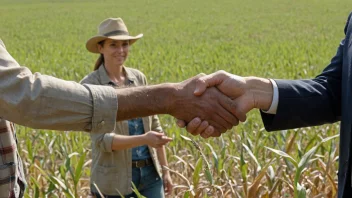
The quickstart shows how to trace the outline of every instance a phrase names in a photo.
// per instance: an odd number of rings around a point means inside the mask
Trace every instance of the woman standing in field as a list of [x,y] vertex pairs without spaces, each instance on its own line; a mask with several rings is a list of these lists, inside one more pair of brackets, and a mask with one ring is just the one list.
[[[136,197],[131,188],[133,182],[142,195],[155,198],[164,197],[164,193],[170,193],[172,189],[172,181],[168,171],[163,169],[161,172],[161,166],[168,166],[164,145],[173,139],[164,135],[157,115],[117,122],[114,131],[108,134],[97,134],[91,133],[92,149],[91,188],[91,193],[97,197],[101,197],[99,191],[106,197],[113,198],[123,195],[126,197]],[[131,45],[144,35],[140,34],[134,37],[129,35],[127,28],[121,18],[110,18],[103,21],[98,28],[98,35],[89,39],[86,44],[88,51],[100,54],[93,71],[80,82],[83,84],[91,84],[104,85],[116,87],[137,86],[143,86],[147,84],[145,75],[141,72],[135,69],[129,68],[124,65],[128,55],[130,45]]]

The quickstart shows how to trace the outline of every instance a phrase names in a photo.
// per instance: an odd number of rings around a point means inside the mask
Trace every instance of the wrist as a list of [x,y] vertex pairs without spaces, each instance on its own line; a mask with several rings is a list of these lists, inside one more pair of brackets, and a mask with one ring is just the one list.
[[131,88],[116,89],[116,93],[118,97],[118,104],[117,121],[125,120],[137,117],[142,117],[159,114],[170,114],[171,109],[174,105],[172,103],[172,93],[176,91],[172,83],[165,83],[163,84],[147,86],[143,86]]
[[147,134],[148,133],[143,133],[145,134],[138,135],[136,136],[139,140],[141,142],[141,146],[142,145],[146,144],[149,145]]
[[245,80],[248,87],[248,91],[253,95],[253,108],[259,108],[257,109],[267,110],[270,108],[273,98],[273,88],[270,80],[265,78],[251,77],[246,77]]
[[[168,175],[169,175],[169,170],[167,170],[163,168],[162,169],[162,174],[163,176]],[[165,164],[165,166],[166,166],[166,165]],[[163,167],[163,166],[162,165],[162,167]]]
[[173,114],[175,111],[175,102],[177,98],[178,95],[177,83],[166,83],[165,85],[164,83],[164,88],[162,89],[161,98],[162,96],[165,100],[164,101],[164,108],[165,114],[173,115]]

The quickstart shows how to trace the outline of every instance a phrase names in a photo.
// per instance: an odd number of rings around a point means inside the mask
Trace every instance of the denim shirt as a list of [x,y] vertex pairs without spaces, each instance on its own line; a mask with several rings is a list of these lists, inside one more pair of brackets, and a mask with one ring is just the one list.
[[[131,136],[136,135],[140,135],[144,134],[143,120],[141,118],[138,118],[129,120],[128,119],[129,133]],[[141,160],[146,159],[151,157],[149,151],[149,150],[147,145],[144,145],[140,146],[132,148],[132,160]]]

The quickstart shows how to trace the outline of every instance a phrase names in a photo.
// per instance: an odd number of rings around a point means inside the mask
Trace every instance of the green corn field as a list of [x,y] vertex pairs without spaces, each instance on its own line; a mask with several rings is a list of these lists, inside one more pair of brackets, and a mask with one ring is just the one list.
[[[0,37],[6,45],[8,50],[20,64],[28,67],[35,72],[77,82],[92,71],[97,55],[88,52],[85,47],[85,42],[97,33],[97,26],[104,19],[110,17],[122,17],[132,35],[143,33],[144,37],[131,47],[126,66],[137,68],[146,75],[150,85],[166,82],[179,82],[201,73],[209,74],[218,70],[224,70],[241,76],[258,76],[268,78],[302,79],[316,77],[330,61],[344,35],[343,31],[348,14],[352,11],[352,0],[344,0],[174,0],[170,1],[154,0],[0,0]],[[171,197],[251,197],[271,198],[282,197],[337,197],[337,176],[339,148],[339,123],[323,126],[273,132],[266,132],[262,123],[258,109],[247,114],[247,121],[230,130],[219,138],[204,139],[190,135],[187,131],[176,126],[174,118],[168,115],[160,115],[162,125],[165,132],[174,140],[166,146],[170,172],[175,186]],[[28,187],[24,197],[87,197],[90,192],[91,143],[89,134],[82,132],[64,132],[40,130],[17,126],[17,132],[19,151],[24,163]]]

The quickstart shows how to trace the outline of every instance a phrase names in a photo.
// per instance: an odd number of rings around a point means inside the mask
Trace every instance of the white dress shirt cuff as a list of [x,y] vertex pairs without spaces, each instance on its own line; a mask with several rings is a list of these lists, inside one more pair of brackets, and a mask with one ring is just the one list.
[[270,107],[269,110],[266,111],[262,110],[262,112],[269,114],[276,114],[278,103],[279,97],[279,93],[278,88],[276,82],[272,79],[268,79],[270,80],[273,87],[273,99]]

